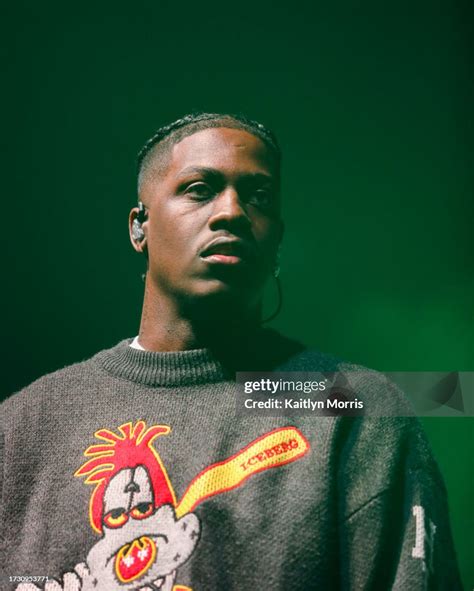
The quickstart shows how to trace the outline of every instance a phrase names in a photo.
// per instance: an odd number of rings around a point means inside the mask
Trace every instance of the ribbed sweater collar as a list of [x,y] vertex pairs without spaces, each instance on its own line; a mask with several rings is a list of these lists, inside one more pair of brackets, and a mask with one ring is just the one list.
[[112,348],[100,352],[92,359],[106,371],[116,377],[151,386],[187,386],[224,381],[233,377],[208,349],[204,349],[170,352],[154,352],[138,350],[130,347],[131,339],[125,339]]
[[310,360],[305,360],[303,353],[306,349],[301,343],[283,336],[272,329],[263,328],[249,334],[246,342],[232,354],[228,350],[225,356],[218,352],[210,349],[200,349],[170,352],[154,352],[138,350],[129,346],[133,339],[123,340],[110,349],[99,352],[93,359],[108,373],[119,378],[150,386],[188,386],[234,380],[236,371],[260,372],[275,371],[309,370],[320,365],[325,366],[318,353],[316,360],[314,355],[310,355]]

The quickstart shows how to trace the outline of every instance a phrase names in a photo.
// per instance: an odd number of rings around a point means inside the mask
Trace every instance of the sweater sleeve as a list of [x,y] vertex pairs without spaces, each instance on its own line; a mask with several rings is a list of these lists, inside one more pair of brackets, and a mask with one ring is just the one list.
[[339,486],[343,487],[340,505],[340,576],[342,589],[433,591],[457,591],[461,586],[450,528],[445,487],[425,437],[417,420],[413,418],[393,418],[362,421],[353,425],[358,434],[344,451],[344,462],[340,467]]
[[0,513],[1,515],[1,510],[3,503],[3,490],[4,468],[4,434],[0,427]]

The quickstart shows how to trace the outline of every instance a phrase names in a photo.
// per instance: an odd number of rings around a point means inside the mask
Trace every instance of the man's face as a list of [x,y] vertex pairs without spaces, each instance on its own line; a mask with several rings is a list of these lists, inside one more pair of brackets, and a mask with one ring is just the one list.
[[144,245],[148,250],[150,279],[160,292],[177,297],[190,298],[226,294],[249,306],[259,301],[264,282],[274,267],[277,248],[282,234],[278,189],[278,174],[272,153],[260,139],[243,130],[227,128],[211,128],[194,133],[173,146],[166,168],[161,174],[150,175],[142,187],[140,197],[147,209],[148,216],[143,228],[146,238]]

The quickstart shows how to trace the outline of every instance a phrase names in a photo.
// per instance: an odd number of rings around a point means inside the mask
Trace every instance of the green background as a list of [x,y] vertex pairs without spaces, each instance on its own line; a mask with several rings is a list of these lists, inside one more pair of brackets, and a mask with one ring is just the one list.
[[[314,347],[380,370],[474,370],[473,305],[473,152],[472,9],[469,1],[402,0],[395,3],[348,0],[342,2],[181,4],[154,2],[80,4],[16,2],[3,11],[4,102],[3,247],[3,364],[2,396],[13,392],[44,373],[86,357],[137,331],[143,286],[140,277],[144,265],[128,244],[127,213],[135,201],[134,155],[155,128],[193,109],[244,112],[263,121],[276,130],[284,151],[284,210],[287,227],[282,256],[283,310],[274,326]],[[473,588],[473,513],[472,418],[431,419],[423,420],[447,482],[456,546],[466,588]],[[270,288],[267,298],[269,311],[276,302]]]

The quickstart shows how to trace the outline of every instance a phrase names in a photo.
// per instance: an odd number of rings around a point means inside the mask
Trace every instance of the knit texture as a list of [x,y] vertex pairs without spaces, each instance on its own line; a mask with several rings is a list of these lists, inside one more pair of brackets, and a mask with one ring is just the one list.
[[[410,590],[437,589],[454,591],[461,588],[450,532],[445,488],[423,432],[416,418],[235,416],[234,367],[224,364],[209,350],[158,353],[131,349],[129,339],[84,361],[43,377],[1,404],[2,476],[0,589],[43,590],[44,581],[16,582],[12,576],[49,577],[51,588],[72,591],[158,590],[274,590],[391,589]],[[402,394],[378,372],[369,372],[305,348],[273,332],[265,331],[242,353],[239,370],[347,371],[358,396],[395,409],[407,406]]]

